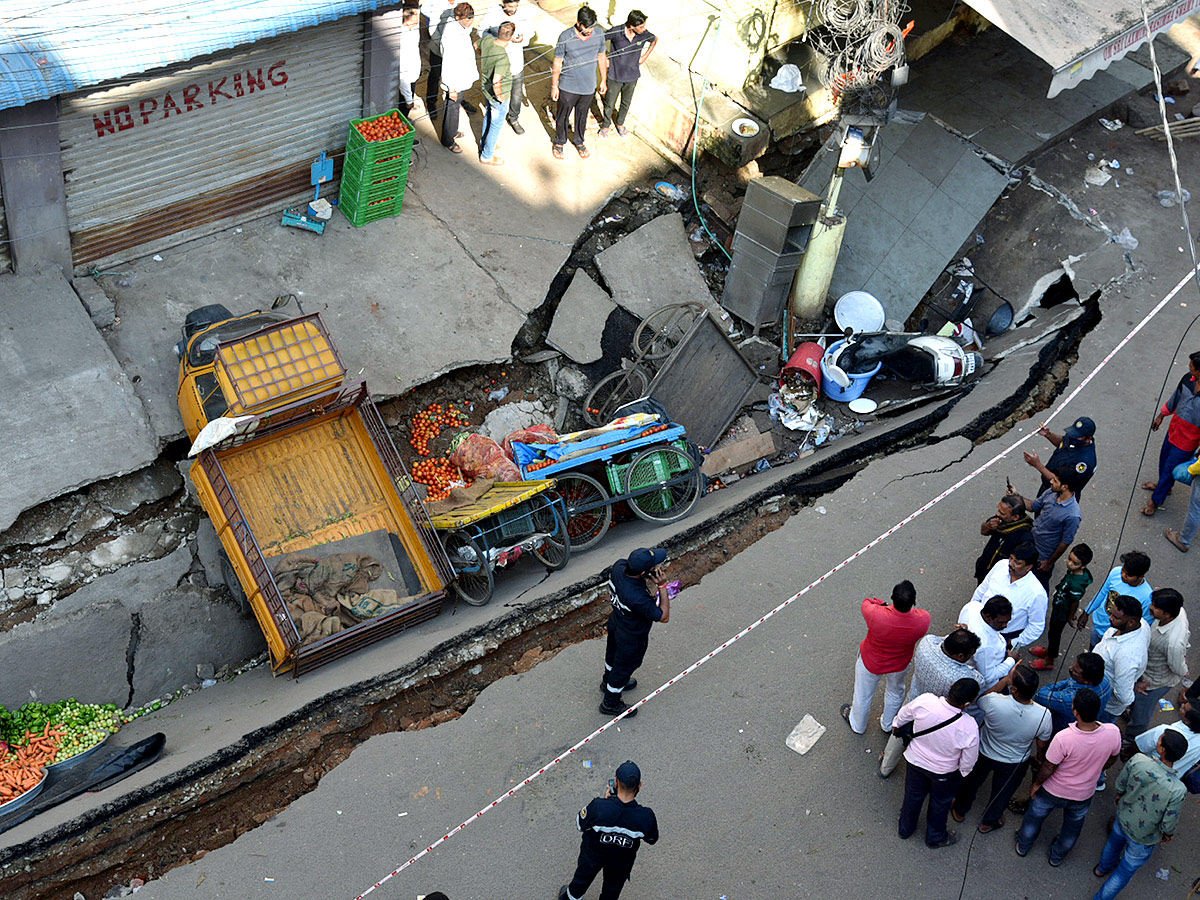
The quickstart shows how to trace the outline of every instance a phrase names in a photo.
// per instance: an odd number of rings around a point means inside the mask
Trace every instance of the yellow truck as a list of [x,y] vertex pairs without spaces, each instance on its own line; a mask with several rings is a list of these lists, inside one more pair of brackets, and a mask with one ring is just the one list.
[[196,458],[190,473],[201,504],[213,522],[222,546],[222,565],[231,571],[229,587],[248,604],[265,634],[274,672],[297,675],[435,616],[454,577],[451,566],[364,382],[349,378],[319,314],[292,316],[272,309],[235,317],[222,305],[210,305],[189,313],[175,349],[179,359],[178,405]]

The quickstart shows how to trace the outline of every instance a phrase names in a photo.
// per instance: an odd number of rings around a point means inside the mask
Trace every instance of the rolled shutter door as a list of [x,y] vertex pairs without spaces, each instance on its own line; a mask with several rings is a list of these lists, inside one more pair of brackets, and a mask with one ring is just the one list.
[[362,19],[354,16],[169,69],[163,75],[63,99],[60,115],[60,134],[74,265],[79,266],[139,255],[208,233],[268,210],[279,209],[310,194],[310,164],[324,151],[343,153],[349,119],[359,116],[362,104]]

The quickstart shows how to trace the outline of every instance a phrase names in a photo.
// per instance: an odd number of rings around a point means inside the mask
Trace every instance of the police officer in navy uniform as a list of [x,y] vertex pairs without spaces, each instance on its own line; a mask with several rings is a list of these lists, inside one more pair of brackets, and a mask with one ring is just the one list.
[[1074,488],[1076,499],[1081,499],[1082,490],[1095,472],[1097,460],[1094,442],[1095,424],[1090,417],[1079,417],[1059,435],[1051,431],[1044,425],[1037,432],[1055,445],[1056,449],[1044,466],[1036,453],[1024,452],[1026,462],[1041,472],[1043,477],[1038,496],[1049,487],[1048,471],[1062,468],[1070,470],[1075,477]]
[[[622,699],[622,692],[635,687],[637,682],[631,676],[642,663],[648,644],[649,631],[654,622],[669,622],[670,604],[666,585],[667,579],[662,567],[667,552],[660,548],[651,549],[639,548],[631,553],[628,559],[618,560],[612,568],[609,584],[612,591],[613,609],[607,624],[607,643],[605,657],[605,675],[600,687],[605,697],[599,707],[600,712],[615,717],[630,708]],[[633,710],[628,717],[636,715],[638,710]]]
[[603,870],[604,876],[599,900],[616,900],[630,875],[641,840],[653,845],[659,838],[656,818],[652,810],[637,803],[635,798],[641,787],[640,768],[630,760],[617,767],[616,775],[604,797],[593,799],[578,815],[577,826],[582,833],[581,847],[576,870],[570,884],[560,887],[557,900],[581,900],[597,874]]

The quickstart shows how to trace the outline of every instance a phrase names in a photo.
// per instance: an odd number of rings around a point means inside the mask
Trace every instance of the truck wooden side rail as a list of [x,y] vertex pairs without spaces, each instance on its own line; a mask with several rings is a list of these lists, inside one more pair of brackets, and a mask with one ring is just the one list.
[[[245,410],[236,431],[200,453],[191,473],[201,504],[211,518],[229,562],[264,633],[274,670],[297,675],[435,616],[455,573],[363,381],[348,383],[318,315],[274,323],[215,346],[210,369],[181,367],[181,383],[204,375],[220,389],[232,414]],[[299,581],[291,567],[310,561],[339,573],[365,559],[380,563],[385,576],[348,599],[339,591],[332,613],[328,608],[332,588],[324,596],[324,609],[303,605],[318,594],[307,574]],[[290,593],[280,586],[280,566],[292,573]],[[356,597],[378,605],[367,614],[353,604]],[[219,409],[219,397],[206,395],[203,410]]]

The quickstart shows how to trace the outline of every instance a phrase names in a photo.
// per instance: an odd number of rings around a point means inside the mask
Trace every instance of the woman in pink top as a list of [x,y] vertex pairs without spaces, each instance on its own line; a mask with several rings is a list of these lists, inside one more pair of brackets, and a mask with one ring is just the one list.
[[1029,807],[1016,836],[1016,853],[1025,857],[1039,834],[1043,822],[1053,809],[1062,808],[1064,813],[1062,829],[1049,849],[1048,860],[1052,866],[1059,866],[1078,839],[1101,773],[1118,758],[1121,746],[1121,734],[1116,725],[1096,722],[1101,710],[1099,695],[1085,687],[1075,694],[1072,708],[1076,721],[1053,737],[1041,767],[1034,779]]
[[915,646],[929,630],[931,619],[929,611],[915,608],[916,590],[910,581],[905,580],[893,587],[890,606],[880,599],[868,598],[862,602],[862,614],[867,624],[868,634],[860,645],[860,652],[856,663],[853,703],[844,704],[839,711],[855,733],[864,734],[871,705],[880,679],[886,677],[887,683],[884,706],[879,725],[884,732],[891,732],[893,721],[904,700],[905,675],[914,653]]

